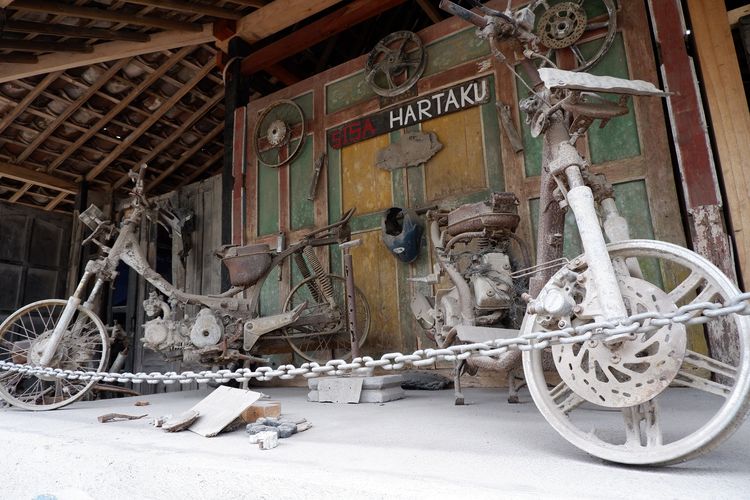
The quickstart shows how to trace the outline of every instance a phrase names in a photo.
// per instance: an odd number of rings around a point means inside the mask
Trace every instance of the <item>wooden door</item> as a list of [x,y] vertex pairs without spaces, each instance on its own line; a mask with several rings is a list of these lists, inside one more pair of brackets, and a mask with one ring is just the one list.
[[[519,234],[533,246],[538,211],[540,148],[537,140],[532,139],[518,111],[518,100],[526,96],[523,85],[509,69],[492,58],[487,43],[475,37],[475,30],[458,19],[448,19],[418,33],[427,50],[427,69],[417,84],[415,95],[404,97],[400,103],[432,94],[478,78],[487,80],[493,90],[487,103],[420,122],[413,126],[357,141],[338,150],[325,140],[328,134],[347,123],[388,109],[395,104],[378,99],[363,79],[364,56],[248,105],[248,137],[252,137],[258,113],[280,98],[307,104],[308,149],[290,164],[273,170],[259,164],[251,146],[247,144],[245,238],[249,241],[265,241],[275,248],[279,231],[291,242],[309,228],[335,220],[350,207],[358,209],[351,224],[356,238],[362,239],[364,245],[354,250],[355,280],[367,297],[373,313],[373,326],[363,351],[372,355],[432,346],[412,317],[408,302],[415,290],[430,291],[408,279],[429,274],[433,268],[426,240],[419,260],[409,265],[395,259],[380,240],[380,221],[383,211],[392,206],[419,208],[437,205],[444,209],[486,199],[491,191],[513,191],[519,196],[522,219]],[[578,145],[597,171],[605,172],[615,186],[620,207],[631,226],[633,236],[684,243],[661,103],[655,98],[635,98],[630,115],[613,120],[605,129],[593,129]],[[641,2],[621,2],[619,31],[611,50],[591,72],[657,82],[647,19]],[[376,152],[401,140],[404,133],[417,130],[436,133],[444,148],[424,164],[388,172],[375,167]],[[524,139],[524,153],[515,154],[500,129],[495,102],[510,103],[514,120]],[[329,161],[314,202],[300,201],[299,192],[305,192],[315,158],[325,152]],[[264,292],[264,307],[269,311],[279,307],[293,277],[282,274]],[[567,230],[566,254],[571,256],[581,251],[570,219]],[[334,271],[340,268],[341,253],[333,249],[328,262]]]
[[43,299],[64,298],[64,287],[67,274],[72,220],[70,216],[0,202],[0,285],[0,322],[13,312],[23,305]]

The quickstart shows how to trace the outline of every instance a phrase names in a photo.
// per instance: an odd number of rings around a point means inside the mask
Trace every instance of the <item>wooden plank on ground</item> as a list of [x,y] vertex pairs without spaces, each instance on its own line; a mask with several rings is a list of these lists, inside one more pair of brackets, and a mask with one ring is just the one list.
[[261,397],[261,393],[253,391],[233,388],[226,386],[220,386],[190,409],[193,411],[197,411],[201,417],[189,428],[189,430],[205,437],[212,437],[217,435],[228,425],[237,419],[241,414]]

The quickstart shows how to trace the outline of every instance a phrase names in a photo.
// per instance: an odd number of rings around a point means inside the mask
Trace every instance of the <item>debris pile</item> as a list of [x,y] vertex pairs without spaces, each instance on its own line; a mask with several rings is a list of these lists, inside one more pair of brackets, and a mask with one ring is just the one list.
[[[280,417],[262,417],[257,419],[254,423],[249,423],[246,427],[246,433],[250,435],[250,442],[253,444],[259,444],[260,449],[269,449],[278,446],[278,439],[284,439],[289,437],[296,433],[309,429],[312,425],[305,419],[294,420],[284,419]],[[271,439],[269,435],[275,436]]]

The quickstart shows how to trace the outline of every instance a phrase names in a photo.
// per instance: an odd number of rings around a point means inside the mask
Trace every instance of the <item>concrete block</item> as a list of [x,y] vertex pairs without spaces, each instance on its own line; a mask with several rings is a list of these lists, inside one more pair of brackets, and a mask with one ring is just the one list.
[[405,398],[405,391],[399,387],[394,387],[377,390],[363,390],[361,396],[360,403],[383,403]]
[[321,381],[332,380],[340,380],[363,378],[363,389],[378,389],[396,386],[400,386],[403,380],[403,376],[400,374],[392,374],[392,375],[357,377],[318,377],[308,379],[308,388],[314,391],[318,389]]
[[[357,402],[362,403],[381,403],[401,399],[405,397],[405,393],[401,386],[401,375],[388,375],[377,377],[366,377],[363,381],[363,387]],[[312,402],[332,402],[326,398],[321,399],[320,382],[323,381],[323,386],[328,385],[330,380],[347,380],[347,378],[327,377],[321,380],[309,379],[308,384],[311,390],[308,394],[308,400]]]
[[318,385],[318,401],[322,402],[345,403],[359,403],[363,385],[363,379],[358,377],[345,377],[339,378],[331,377],[320,381]]

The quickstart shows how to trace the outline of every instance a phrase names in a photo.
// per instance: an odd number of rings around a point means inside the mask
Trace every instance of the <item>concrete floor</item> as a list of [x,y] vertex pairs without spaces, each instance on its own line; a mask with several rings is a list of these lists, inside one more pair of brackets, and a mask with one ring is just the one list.
[[750,423],[742,427],[730,440],[709,455],[681,465],[657,469],[622,467],[604,463],[570,446],[543,420],[527,394],[522,394],[525,404],[507,405],[503,391],[485,389],[466,389],[468,406],[454,407],[452,391],[427,392],[409,391],[406,399],[385,404],[339,405],[306,402],[304,388],[263,389],[282,404],[283,414],[307,418],[315,427],[283,441],[277,449],[262,451],[249,443],[243,429],[208,439],[187,431],[172,435],[150,426],[148,419],[100,424],[95,417],[110,412],[158,415],[176,414],[194,405],[207,391],[175,393],[147,396],[150,406],[134,407],[135,398],[76,403],[60,411],[32,413],[10,409],[0,410],[0,499],[34,499],[41,495],[53,495],[59,500],[117,499],[354,498],[393,498],[630,499],[750,499]]

